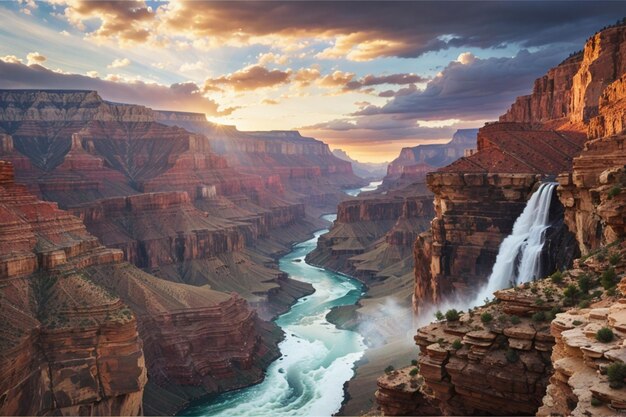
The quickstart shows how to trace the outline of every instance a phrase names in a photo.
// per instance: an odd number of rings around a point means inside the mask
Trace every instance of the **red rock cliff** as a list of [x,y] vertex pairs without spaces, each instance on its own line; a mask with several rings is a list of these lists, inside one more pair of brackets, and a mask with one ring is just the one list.
[[[85,228],[79,219],[57,208],[56,204],[39,201],[23,187],[13,182],[13,167],[0,160],[0,274],[2,301],[0,307],[1,327],[0,359],[2,364],[0,383],[0,412],[7,415],[48,413],[125,415],[174,413],[189,400],[208,393],[241,387],[262,379],[264,367],[277,356],[276,343],[281,336],[274,326],[260,321],[242,298],[210,290],[161,280],[123,262],[121,250],[104,248]],[[129,206],[136,209],[168,204],[157,199],[147,201],[139,199]],[[144,397],[146,370],[149,383]]]

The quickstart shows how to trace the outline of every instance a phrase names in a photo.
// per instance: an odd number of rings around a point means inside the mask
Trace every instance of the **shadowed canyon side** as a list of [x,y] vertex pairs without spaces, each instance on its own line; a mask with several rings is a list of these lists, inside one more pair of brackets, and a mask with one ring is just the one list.
[[14,182],[13,166],[3,160],[0,164],[0,206],[2,210],[2,302],[0,306],[2,343],[1,349],[2,367],[0,413],[5,415],[54,413],[131,415],[172,413],[191,399],[211,392],[243,386],[262,379],[264,367],[277,356],[276,344],[282,335],[274,325],[260,321],[241,298],[207,289],[168,282],[150,275],[125,262],[121,250],[105,248],[89,233],[79,219],[57,208],[56,204],[37,200],[25,187]]
[[519,98],[500,120],[479,130],[477,151],[428,176],[429,187],[435,194],[436,215],[430,232],[421,234],[415,242],[415,310],[426,314],[431,303],[460,308],[491,272],[499,246],[540,181],[557,178],[559,185],[550,205],[550,224],[542,254],[542,276],[557,271],[548,278],[495,291],[495,300],[466,313],[449,310],[437,322],[420,328],[415,338],[421,352],[418,366],[388,373],[379,379],[377,397],[381,410],[389,415],[431,415],[434,409],[446,415],[490,414],[495,415],[614,415],[625,409],[623,358],[624,295],[625,266],[624,187],[626,183],[623,138],[626,26],[620,24],[600,31],[588,40],[582,52],[574,55],[536,81],[532,95]]

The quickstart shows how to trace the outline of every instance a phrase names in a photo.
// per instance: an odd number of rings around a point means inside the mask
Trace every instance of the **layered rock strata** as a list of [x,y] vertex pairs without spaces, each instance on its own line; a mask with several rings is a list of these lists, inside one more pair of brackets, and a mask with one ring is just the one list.
[[[123,261],[123,251],[103,247],[77,217],[58,209],[55,203],[39,201],[22,186],[14,183],[13,166],[0,160],[0,245],[3,254],[0,260],[1,327],[0,359],[2,363],[0,383],[0,412],[7,415],[68,414],[138,415],[143,412],[156,414],[173,413],[191,399],[214,392],[241,387],[262,379],[264,367],[277,356],[276,343],[282,336],[275,326],[261,322],[242,298],[212,290],[164,281],[148,274]],[[143,401],[147,379],[149,398],[160,397],[162,401]]]

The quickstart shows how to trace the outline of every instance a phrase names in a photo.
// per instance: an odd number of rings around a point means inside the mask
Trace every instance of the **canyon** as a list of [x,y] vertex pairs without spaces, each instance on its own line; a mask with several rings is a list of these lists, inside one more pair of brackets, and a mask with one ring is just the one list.
[[[326,144],[293,132],[229,132],[238,149],[224,149],[219,135],[207,136],[175,125],[184,120],[210,125],[193,115],[157,111],[141,106],[105,102],[95,91],[27,90],[1,90],[0,95],[0,159],[2,163],[3,276],[2,301],[3,365],[0,408],[1,414],[88,414],[153,415],[174,414],[194,399],[260,382],[268,365],[280,355],[276,344],[284,337],[282,331],[267,320],[288,309],[300,297],[313,292],[312,285],[291,279],[277,268],[277,257],[327,223],[318,215],[331,210],[345,195],[341,189],[366,184],[352,173],[350,164],[334,157]],[[26,236],[18,232],[22,227],[30,231]],[[241,167],[253,160],[250,171]]]
[[[414,246],[415,279],[413,307],[421,324],[414,339],[420,350],[419,359],[411,366],[389,371],[378,379],[377,402],[384,415],[616,415],[624,409],[623,366],[625,257],[624,198],[625,172],[623,115],[626,27],[621,23],[596,33],[588,40],[582,52],[574,54],[536,81],[531,95],[519,97],[499,121],[479,129],[476,149],[449,165],[427,175],[428,188],[434,193],[435,216],[430,229],[417,237]],[[461,308],[490,275],[500,246],[540,182],[548,180],[559,184],[550,206],[550,224],[541,256],[544,268],[540,274],[549,278],[521,284],[513,282],[484,305],[438,315],[435,323],[423,325],[438,306]]]

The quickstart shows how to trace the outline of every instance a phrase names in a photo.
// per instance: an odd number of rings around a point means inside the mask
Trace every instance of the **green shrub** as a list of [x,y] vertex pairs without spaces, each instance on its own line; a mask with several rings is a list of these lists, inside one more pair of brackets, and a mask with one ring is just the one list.
[[597,298],[601,296],[602,295],[602,291],[601,290],[597,290],[595,291],[591,294],[592,298]]
[[550,278],[553,283],[556,284],[561,284],[563,281],[562,271],[557,271],[553,273]]
[[607,367],[607,375],[610,383],[610,387],[616,389],[624,387],[624,380],[626,377],[626,364],[619,362],[615,362]]
[[603,251],[597,252],[596,259],[601,262],[605,261],[606,257],[606,253]]
[[531,293],[533,294],[537,294],[538,292],[538,288],[536,286],[532,286],[531,289]]
[[413,368],[409,373],[410,376],[414,376],[418,374],[419,370],[418,368]]
[[442,312],[441,311],[437,311],[434,315],[437,321],[440,321],[444,319],[444,316]]
[[611,265],[615,265],[620,262],[621,257],[619,253],[615,253],[609,256],[609,262]]
[[615,296],[616,294],[616,287],[612,287],[605,291],[608,296]]
[[539,312],[534,313],[531,318],[533,322],[541,322],[546,320],[546,316],[545,312],[541,311],[537,311]]
[[603,327],[596,332],[596,338],[599,342],[606,343],[612,342],[614,338],[614,334],[611,329],[607,327]]
[[549,298],[553,295],[553,289],[549,287],[545,287],[547,288],[544,288],[543,292],[546,297]]
[[489,323],[493,320],[493,316],[489,312],[485,312],[481,314],[481,322],[486,323],[484,324]]
[[569,284],[565,289],[563,293],[565,297],[574,300],[579,296],[580,292],[578,288],[575,284]]
[[518,324],[522,321],[521,320],[518,316],[512,315],[514,316],[511,316],[510,320],[512,324]]
[[583,275],[579,276],[577,280],[578,286],[580,290],[583,294],[587,294],[592,287],[593,282],[592,281],[591,277],[586,274],[581,274]]
[[536,305],[540,306],[544,304],[544,300],[540,298],[536,298],[535,301],[535,305]]
[[602,401],[595,397],[592,397],[590,402],[591,406],[596,407],[600,407],[598,406],[602,405]]
[[447,321],[454,322],[459,320],[460,319],[460,315],[458,311],[455,309],[450,309],[445,313],[445,317]]
[[514,363],[518,361],[519,360],[519,356],[518,352],[514,349],[510,349],[510,348],[506,350],[505,356],[506,358],[509,363]]
[[456,350],[461,349],[463,345],[460,339],[456,339],[452,344],[452,347]]
[[602,275],[600,281],[601,284],[604,289],[607,290],[615,286],[616,284],[616,280],[617,276],[613,267],[609,267]]
[[578,308],[582,309],[589,308],[590,305],[590,301],[588,300],[583,300],[578,304]]
[[611,199],[615,197],[621,193],[621,187],[617,186],[615,186],[609,191],[608,195],[608,199]]
[[384,369],[384,372],[387,374],[389,374],[394,371],[395,368],[391,365],[390,365],[388,366]]
[[416,366],[418,365],[418,360],[414,359],[412,360],[411,361],[411,365]]
[[579,325],[583,324],[583,322],[578,320],[575,320],[571,323],[575,326],[579,326]]

